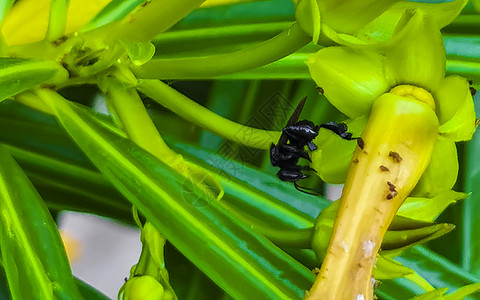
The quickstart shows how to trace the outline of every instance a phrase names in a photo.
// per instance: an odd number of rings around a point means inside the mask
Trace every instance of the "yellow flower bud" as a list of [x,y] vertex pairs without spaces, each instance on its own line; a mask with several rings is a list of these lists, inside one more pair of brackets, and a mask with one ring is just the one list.
[[134,277],[130,279],[126,282],[123,297],[124,300],[162,300],[165,292],[163,287],[154,277],[147,275],[143,275],[145,276]]

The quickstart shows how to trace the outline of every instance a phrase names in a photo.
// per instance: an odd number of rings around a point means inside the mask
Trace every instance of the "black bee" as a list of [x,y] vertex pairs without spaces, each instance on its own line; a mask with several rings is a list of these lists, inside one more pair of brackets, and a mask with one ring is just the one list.
[[270,157],[272,165],[280,168],[276,175],[280,180],[288,182],[293,182],[296,190],[311,194],[298,186],[297,181],[309,177],[301,171],[316,171],[308,166],[303,166],[298,164],[299,159],[302,158],[311,162],[310,156],[305,150],[305,145],[311,152],[317,149],[313,141],[317,136],[320,128],[324,128],[333,132],[342,138],[348,140],[355,140],[360,138],[353,138],[351,133],[347,133],[347,124],[331,122],[317,125],[310,121],[306,120],[297,121],[306,101],[306,96],[300,102],[284,128],[277,144],[272,144],[270,148]]

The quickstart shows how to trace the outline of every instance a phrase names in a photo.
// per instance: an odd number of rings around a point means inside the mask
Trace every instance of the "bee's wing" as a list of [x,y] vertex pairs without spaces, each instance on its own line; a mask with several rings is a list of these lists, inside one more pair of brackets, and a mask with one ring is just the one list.
[[[299,103],[295,109],[287,122],[285,126],[286,127],[293,125],[297,123],[304,106],[307,98],[306,96],[302,99],[301,99]],[[282,133],[279,139],[278,144],[279,145],[284,144],[287,142],[287,138],[286,134],[282,131]]]

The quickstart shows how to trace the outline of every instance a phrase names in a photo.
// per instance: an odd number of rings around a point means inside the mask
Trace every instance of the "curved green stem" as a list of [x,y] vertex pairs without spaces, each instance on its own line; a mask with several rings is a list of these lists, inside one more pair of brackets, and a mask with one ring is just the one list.
[[119,22],[112,23],[97,30],[93,35],[103,35],[115,39],[119,39],[133,41],[149,41],[159,34],[167,30],[180,20],[189,14],[193,10],[199,7],[205,0],[185,0],[181,1],[161,0],[155,1],[148,1],[141,5],[132,13]]
[[157,102],[187,120],[213,133],[228,139],[242,144],[246,146],[262,149],[268,149],[272,143],[277,143],[281,132],[263,130],[245,126],[231,121],[216,114],[185,96],[163,82],[156,80],[142,80],[138,86],[138,90],[150,97]]
[[[116,79],[107,79],[99,83],[106,92],[107,98],[107,104],[112,107],[118,120],[122,125],[129,138],[162,161],[190,180],[197,186],[207,194],[215,198],[220,199],[223,195],[224,191],[220,184],[212,176],[209,172],[194,164],[184,160],[182,156],[171,149],[164,141],[150,117],[141,100],[137,91],[133,88],[127,88],[122,86],[121,82]],[[212,189],[216,191],[212,194]]]
[[[186,43],[194,41],[201,41],[207,39],[230,39],[234,38],[238,40],[247,37],[252,38],[252,37],[260,39],[260,38],[268,35],[272,36],[281,31],[291,24],[291,22],[280,21],[280,22],[259,23],[251,24],[239,24],[208,27],[194,28],[182,30],[168,31],[156,37],[152,42],[153,44],[161,43],[164,45],[175,43]],[[163,56],[163,52],[158,54]]]
[[226,200],[218,202],[227,209],[231,215],[232,215],[237,219],[248,226],[255,231],[261,234],[278,246],[283,247],[288,247],[300,249],[311,249],[311,245],[314,228],[313,226],[299,229],[295,228],[283,229],[275,228],[275,226],[261,221],[228,205]]
[[201,57],[170,59],[153,59],[147,63],[141,66],[132,66],[132,70],[138,78],[179,79],[188,79],[211,78],[220,75],[238,72],[250,69],[268,64],[286,56],[298,50],[307,44],[311,39],[300,27],[296,22],[293,25],[276,36],[253,47],[230,53]]
[[130,139],[169,165],[175,165],[182,157],[174,151],[171,150],[160,135],[144,106],[136,90],[122,87],[120,83],[110,79],[103,87],[106,92],[107,98],[107,102],[110,108],[114,110],[119,121]]

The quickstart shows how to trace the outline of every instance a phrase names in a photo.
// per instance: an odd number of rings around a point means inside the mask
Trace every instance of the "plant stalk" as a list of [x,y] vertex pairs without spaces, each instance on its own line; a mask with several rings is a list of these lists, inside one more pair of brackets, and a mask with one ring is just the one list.
[[261,149],[269,149],[270,145],[277,142],[281,132],[263,130],[242,125],[224,118],[216,114],[185,96],[163,82],[156,80],[142,80],[138,86],[138,90],[150,97],[157,102],[187,120],[213,133],[246,146]]
[[168,59],[153,59],[141,66],[132,66],[132,70],[138,78],[153,79],[188,79],[211,78],[216,76],[238,72],[258,67],[269,64],[295,52],[309,43],[311,39],[300,27],[296,22],[293,25],[286,29],[276,36],[266,41],[254,46],[234,52],[203,57],[199,57]]
[[[363,148],[357,147],[349,171],[340,202],[339,210],[328,249],[317,278],[306,299],[373,299],[372,272],[383,237],[397,210],[402,204],[421,176],[428,164],[437,139],[438,121],[434,111],[433,99],[429,93],[422,89],[414,87],[415,92],[405,94],[396,88],[377,99],[373,106],[368,123],[362,135],[364,142]],[[424,98],[417,98],[419,90]]]

